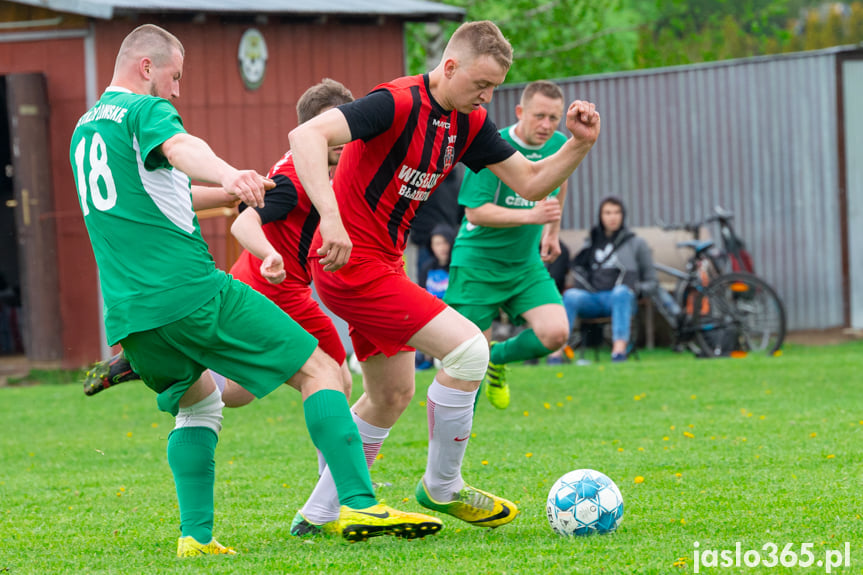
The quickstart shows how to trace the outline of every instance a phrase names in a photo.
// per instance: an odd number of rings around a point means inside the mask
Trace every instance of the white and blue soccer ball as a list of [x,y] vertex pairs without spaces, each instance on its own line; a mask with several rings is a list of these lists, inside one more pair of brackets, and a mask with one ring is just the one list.
[[362,371],[361,364],[357,357],[355,353],[351,353],[348,358],[348,368],[352,373],[362,375]]
[[579,469],[567,473],[558,479],[549,491],[546,509],[549,522],[554,532],[566,536],[613,532],[622,521],[624,509],[622,496],[616,484],[608,477],[602,473],[591,469]]

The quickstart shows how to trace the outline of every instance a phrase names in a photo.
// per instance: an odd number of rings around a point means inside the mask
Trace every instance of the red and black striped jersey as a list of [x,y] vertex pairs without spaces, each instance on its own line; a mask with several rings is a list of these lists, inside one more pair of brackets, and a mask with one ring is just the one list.
[[[264,207],[254,208],[261,218],[263,231],[268,240],[283,257],[287,278],[310,284],[311,278],[307,268],[307,259],[312,239],[319,222],[319,215],[301,184],[295,170],[291,152],[287,152],[270,170],[267,176],[275,181],[276,186],[266,192]],[[260,275],[261,260],[251,254],[248,250],[244,250],[231,272],[244,282],[249,283],[248,279],[255,278],[253,286],[266,295],[290,288],[290,282],[276,285],[271,284]],[[241,210],[247,207],[242,203]]]
[[[508,158],[516,151],[499,134],[483,107],[467,114],[445,110],[432,98],[427,74],[400,78],[379,86],[367,96],[338,107],[345,117],[350,128],[352,140],[343,150],[333,184],[342,220],[357,252],[400,259],[416,211],[459,161],[475,171]],[[317,233],[311,247],[316,250],[322,243]]]

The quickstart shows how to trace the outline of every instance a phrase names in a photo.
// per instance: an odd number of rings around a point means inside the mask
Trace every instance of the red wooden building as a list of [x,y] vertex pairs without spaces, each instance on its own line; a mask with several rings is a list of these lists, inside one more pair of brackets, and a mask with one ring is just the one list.
[[[376,84],[404,74],[404,22],[411,20],[461,19],[463,10],[423,0],[320,1],[313,3],[290,0],[188,0],[172,3],[156,0],[25,0],[0,3],[0,146],[0,214],[0,354],[25,352],[30,360],[79,368],[105,353],[97,271],[80,210],[69,159],[69,143],[76,121],[110,82],[117,50],[126,33],[142,23],[155,23],[171,31],[184,43],[186,54],[179,109],[188,131],[207,140],[217,153],[235,166],[266,171],[288,146],[287,134],[296,124],[295,102],[306,88],[327,76],[341,81],[358,96],[364,94]],[[230,265],[224,218],[202,219],[202,227],[218,264]]]

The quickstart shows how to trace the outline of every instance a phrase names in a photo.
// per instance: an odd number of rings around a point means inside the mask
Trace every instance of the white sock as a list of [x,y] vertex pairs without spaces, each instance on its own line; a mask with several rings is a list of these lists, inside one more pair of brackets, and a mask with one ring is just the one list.
[[223,394],[226,384],[226,377],[212,370],[209,370],[218,389],[220,394]]
[[372,466],[382,446],[383,441],[388,437],[390,428],[381,428],[368,423],[361,419],[356,413],[352,411],[353,419],[357,426],[363,445],[366,461],[369,468]]
[[325,458],[323,454],[320,450],[316,450],[317,454],[318,462],[318,476],[320,477],[323,473],[327,465]]
[[460,471],[471,430],[475,397],[478,391],[468,392],[442,386],[436,378],[428,390],[427,399],[427,410],[430,436],[427,466],[424,478],[425,485],[432,498],[437,501],[446,502],[454,500],[464,484]]
[[[328,466],[326,466],[320,475],[319,480],[309,498],[301,509],[303,516],[309,521],[316,524],[323,524],[338,519],[340,508],[340,504],[336,487]],[[360,433],[367,464],[370,469],[383,443],[391,429],[377,427],[370,424],[361,419],[353,410],[352,415]]]

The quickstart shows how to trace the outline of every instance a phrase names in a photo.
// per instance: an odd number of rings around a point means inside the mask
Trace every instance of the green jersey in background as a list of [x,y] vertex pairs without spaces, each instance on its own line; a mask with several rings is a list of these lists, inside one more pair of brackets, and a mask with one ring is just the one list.
[[[541,261],[539,246],[544,225],[538,224],[529,224],[513,227],[497,228],[472,225],[465,216],[459,231],[452,251],[451,266],[462,266],[476,268],[486,268],[517,267]],[[487,168],[477,173],[467,170],[458,197],[459,203],[467,208],[477,208],[488,203],[512,209],[532,209],[537,202],[524,199],[507,186]],[[531,161],[537,161],[552,155],[563,146],[567,139],[564,134],[557,132],[541,146],[531,146],[522,141],[515,133],[515,125],[499,130],[502,137]],[[559,193],[559,187],[548,196],[553,197]]]

